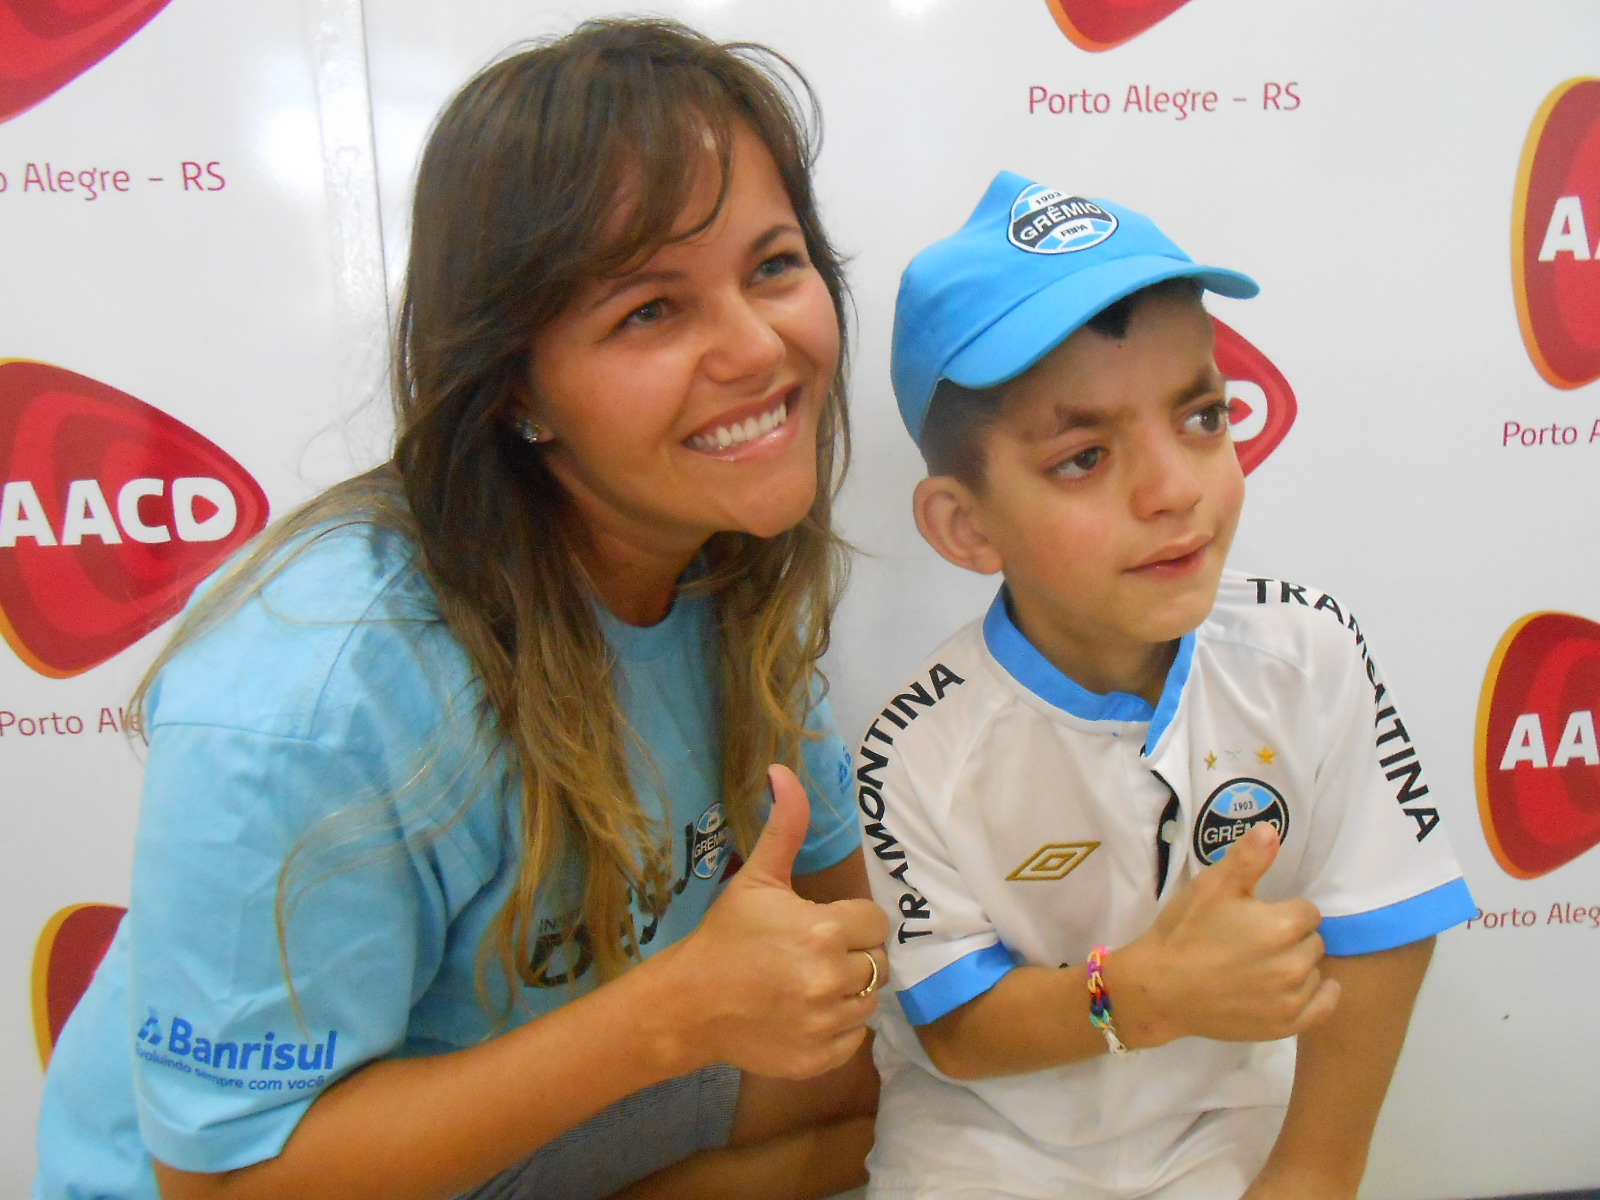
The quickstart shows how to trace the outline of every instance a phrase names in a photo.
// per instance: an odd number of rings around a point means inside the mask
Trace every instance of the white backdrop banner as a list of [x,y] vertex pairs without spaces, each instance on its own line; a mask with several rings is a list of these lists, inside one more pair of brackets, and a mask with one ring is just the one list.
[[[888,388],[887,345],[898,273],[915,250],[961,224],[997,169],[1149,212],[1186,250],[1259,279],[1256,301],[1211,300],[1250,494],[1232,565],[1334,595],[1376,647],[1427,763],[1425,795],[1454,842],[1483,913],[1442,939],[1381,1124],[1364,1196],[1469,1198],[1598,1186],[1600,927],[1600,580],[1588,533],[1600,472],[1600,7],[1587,0],[1514,7],[1495,0],[812,0],[677,0],[648,6],[721,37],[765,41],[795,61],[818,89],[828,125],[819,181],[825,220],[849,259],[856,309],[852,406],[857,452],[841,515],[860,550],[828,669],[847,738],[942,637],[988,603],[994,581],[958,573],[921,544],[908,509],[920,465]],[[0,927],[0,1192],[26,1191],[42,1039],[125,899],[139,772],[119,708],[194,579],[263,521],[376,453],[384,288],[402,269],[411,178],[429,121],[455,86],[515,41],[558,33],[616,6],[591,0],[292,0],[247,6],[107,0],[91,21],[64,0],[0,0],[0,634],[0,796],[16,831]]]
[[359,0],[219,6],[192,0],[0,0],[0,637],[0,804],[10,837],[0,890],[0,1196],[28,1195],[43,1055],[126,904],[141,771],[124,709],[135,682],[159,646],[162,628],[212,567],[279,513],[373,455],[384,416],[363,404],[381,371],[385,303]]

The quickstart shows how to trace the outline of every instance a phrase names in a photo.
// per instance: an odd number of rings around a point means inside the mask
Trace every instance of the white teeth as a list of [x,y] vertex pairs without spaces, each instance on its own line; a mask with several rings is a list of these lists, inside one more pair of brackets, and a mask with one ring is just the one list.
[[694,436],[686,441],[689,448],[698,451],[716,451],[743,444],[769,433],[783,425],[787,418],[787,404],[783,403],[773,410],[759,417],[750,417],[741,423],[718,427],[715,431]]

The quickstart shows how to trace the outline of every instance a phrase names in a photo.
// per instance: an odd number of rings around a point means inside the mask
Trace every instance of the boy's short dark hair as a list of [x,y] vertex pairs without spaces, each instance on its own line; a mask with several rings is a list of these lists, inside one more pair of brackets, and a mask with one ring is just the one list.
[[[919,446],[930,475],[950,475],[976,491],[984,485],[983,435],[1000,413],[1009,382],[983,389],[970,389],[941,378],[935,387],[924,424]],[[1186,297],[1199,303],[1204,288],[1195,278],[1181,277],[1155,283],[1119,299],[1085,321],[1083,327],[1116,341],[1126,338],[1133,314],[1145,300],[1158,296]]]

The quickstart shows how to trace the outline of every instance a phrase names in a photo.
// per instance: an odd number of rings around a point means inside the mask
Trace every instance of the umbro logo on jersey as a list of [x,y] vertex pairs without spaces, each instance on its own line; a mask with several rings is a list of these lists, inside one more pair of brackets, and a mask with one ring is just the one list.
[[1006,877],[1009,881],[1056,881],[1064,878],[1084,862],[1101,844],[1097,841],[1048,844],[1038,850]]
[[1227,781],[1214,790],[1201,807],[1194,826],[1193,845],[1195,856],[1208,866],[1220,860],[1232,844],[1243,836],[1256,824],[1268,823],[1277,831],[1281,843],[1287,836],[1289,825],[1289,811],[1281,794],[1267,782],[1253,778],[1241,777]]

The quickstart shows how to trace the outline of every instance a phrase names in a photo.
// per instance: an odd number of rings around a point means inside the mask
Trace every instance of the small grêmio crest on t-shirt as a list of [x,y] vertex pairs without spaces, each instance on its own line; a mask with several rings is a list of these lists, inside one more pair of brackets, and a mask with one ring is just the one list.
[[1070,253],[1088,249],[1106,241],[1120,225],[1117,217],[1093,201],[1038,184],[1033,184],[1023,190],[1012,204],[1008,240],[1015,246],[1030,253],[1047,254]]
[[693,825],[686,830],[687,856],[693,876],[703,879],[711,879],[722,869],[726,858],[729,835],[725,808],[720,801],[714,803],[703,812]]
[[1241,776],[1219,785],[1202,804],[1194,824],[1193,847],[1196,857],[1207,866],[1219,861],[1233,843],[1241,838],[1256,824],[1268,823],[1277,831],[1280,843],[1286,839],[1289,827],[1289,811],[1283,796],[1272,785],[1258,779]]

